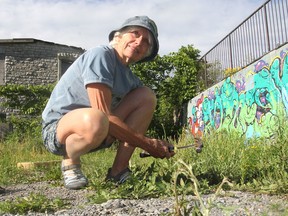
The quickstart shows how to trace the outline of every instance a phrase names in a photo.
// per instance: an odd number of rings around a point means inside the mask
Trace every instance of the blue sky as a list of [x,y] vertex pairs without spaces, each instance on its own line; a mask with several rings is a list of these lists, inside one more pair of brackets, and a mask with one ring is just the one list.
[[137,15],[147,15],[155,21],[158,27],[160,46],[159,54],[162,55],[177,51],[182,46],[192,45],[204,54],[236,27],[253,12],[266,2],[265,0],[177,0],[96,0],[0,0],[0,39],[25,38],[32,38],[89,49],[100,44],[107,44],[110,31],[118,27],[127,18]]

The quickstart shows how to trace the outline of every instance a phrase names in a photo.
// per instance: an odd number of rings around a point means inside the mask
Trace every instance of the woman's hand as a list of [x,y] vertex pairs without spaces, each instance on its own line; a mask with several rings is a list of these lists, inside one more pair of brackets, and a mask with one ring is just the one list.
[[149,139],[148,142],[149,143],[146,149],[147,149],[147,152],[152,156],[156,158],[165,158],[169,159],[169,158],[174,156],[176,152],[169,150],[169,146],[171,150],[172,148],[173,150],[173,145],[169,143],[166,141],[158,139]]

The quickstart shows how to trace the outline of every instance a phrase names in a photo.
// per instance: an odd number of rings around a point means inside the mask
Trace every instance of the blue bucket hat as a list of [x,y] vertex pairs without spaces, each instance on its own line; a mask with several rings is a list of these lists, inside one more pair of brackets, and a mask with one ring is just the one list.
[[151,54],[138,62],[144,62],[153,60],[156,56],[159,50],[158,32],[157,27],[154,21],[149,18],[150,17],[144,16],[136,16],[128,19],[122,24],[120,28],[117,29],[112,31],[109,35],[109,42],[113,40],[114,36],[115,33],[120,31],[126,27],[131,26],[139,26],[145,28],[150,31],[151,34],[153,38],[153,46]]

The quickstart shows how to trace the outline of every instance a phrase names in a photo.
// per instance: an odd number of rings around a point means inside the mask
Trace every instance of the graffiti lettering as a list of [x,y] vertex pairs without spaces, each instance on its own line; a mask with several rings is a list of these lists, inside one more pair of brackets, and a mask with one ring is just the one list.
[[188,105],[188,123],[192,134],[198,137],[209,131],[225,129],[229,131],[234,129],[248,138],[261,136],[266,137],[270,137],[273,133],[279,123],[279,117],[283,116],[288,117],[288,54],[287,50],[282,49],[279,55],[272,59],[269,65],[263,58],[256,63],[253,68],[245,72],[245,69],[232,76],[225,79],[225,80],[204,92],[198,99],[190,101],[191,105]]

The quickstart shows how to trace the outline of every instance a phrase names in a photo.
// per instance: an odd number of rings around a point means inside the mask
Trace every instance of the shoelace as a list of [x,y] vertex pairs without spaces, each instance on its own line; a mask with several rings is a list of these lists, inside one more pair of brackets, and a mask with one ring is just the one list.
[[66,181],[68,184],[76,180],[79,181],[86,181],[86,179],[83,174],[81,170],[77,169],[71,169],[73,170],[68,170],[64,172],[64,177]]

